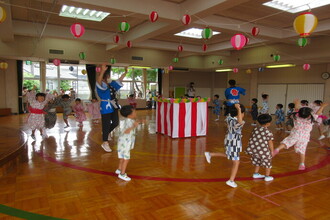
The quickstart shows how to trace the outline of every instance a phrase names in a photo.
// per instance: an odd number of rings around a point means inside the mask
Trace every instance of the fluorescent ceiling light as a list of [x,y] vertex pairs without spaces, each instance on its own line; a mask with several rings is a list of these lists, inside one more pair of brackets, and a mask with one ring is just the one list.
[[227,72],[232,71],[232,69],[217,69],[216,72]]
[[82,19],[87,20],[96,21],[100,22],[101,21],[110,14],[110,13],[99,11],[81,8],[77,8],[73,6],[71,6],[63,5],[60,11],[59,16],[74,18]]
[[[192,38],[201,39],[202,37],[201,32],[202,34],[203,29],[195,28],[191,28],[186,30],[185,30],[181,32],[175,34],[173,35],[179,36]],[[213,30],[213,35],[221,34],[219,33],[221,32],[214,31]]]
[[269,65],[265,67],[268,68],[281,68],[290,67],[294,67],[297,65],[293,64],[280,64],[278,65]]
[[147,66],[149,67],[143,66],[129,66],[129,68],[136,69],[149,69],[152,67]]
[[307,10],[320,7],[330,4],[330,0],[273,0],[262,4],[263,5],[274,8],[292,13],[295,13],[303,11],[307,11]]

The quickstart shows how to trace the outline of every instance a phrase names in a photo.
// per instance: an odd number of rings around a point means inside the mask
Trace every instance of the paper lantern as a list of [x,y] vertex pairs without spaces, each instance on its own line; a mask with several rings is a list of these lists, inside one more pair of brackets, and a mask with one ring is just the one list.
[[250,40],[247,36],[246,39],[246,44],[244,45],[248,45],[248,44]]
[[173,70],[173,66],[169,66],[168,69],[169,70]]
[[79,54],[79,58],[82,60],[86,59],[86,55],[85,52],[80,52]]
[[101,72],[101,67],[96,67],[96,72],[99,72],[97,73]]
[[251,32],[253,36],[257,36],[259,34],[260,30],[258,27],[253,27],[251,31]]
[[53,60],[53,64],[56,66],[58,66],[62,63],[61,62],[60,60],[56,58],[56,59]]
[[110,61],[111,64],[115,64],[116,63],[116,59],[115,58],[111,58]]
[[125,21],[121,22],[119,25],[119,29],[121,32],[125,32],[129,31],[130,27],[129,23],[128,23]]
[[84,26],[79,23],[76,23],[72,24],[70,29],[73,36],[77,38],[81,37],[84,34],[85,30]]
[[219,61],[218,59],[218,64],[221,65],[225,62],[221,59]]
[[6,19],[6,15],[7,17],[5,9],[2,7],[0,7],[0,23],[4,22]]
[[172,61],[176,63],[179,61],[179,58],[176,57],[175,59],[174,57]]
[[80,72],[84,75],[88,74],[86,73],[88,72],[84,69]]
[[258,70],[259,72],[263,72],[264,70],[264,68],[263,67],[259,67]]
[[237,50],[238,50],[242,49],[246,44],[246,40],[247,41],[245,36],[241,34],[237,34],[235,35],[231,38],[231,42],[232,46]]
[[120,39],[119,35],[114,35],[113,38],[113,42],[117,44],[120,40]]
[[149,20],[152,22],[156,22],[158,18],[158,13],[156,11],[152,11],[149,15]]
[[8,63],[6,62],[0,62],[0,69],[5,70],[8,68]]
[[303,68],[306,72],[307,71],[310,69],[311,65],[309,64],[303,64]]
[[305,37],[310,35],[315,29],[317,27],[318,21],[317,17],[315,16],[310,12],[300,14],[298,17],[295,18],[293,25],[295,30],[301,37]]
[[178,51],[181,52],[183,51],[183,46],[181,45],[178,46]]
[[233,72],[236,73],[238,73],[238,68],[233,68]]
[[273,55],[274,62],[275,60],[276,62],[280,60],[281,56],[280,58],[280,55]]
[[70,71],[73,71],[74,69],[73,65],[72,67],[71,65],[69,68]]
[[132,46],[132,42],[131,41],[127,41],[126,46],[129,48],[133,47]]
[[307,39],[302,37],[303,38],[299,38],[297,42],[298,46],[302,47],[301,48],[306,46],[308,42],[308,40]]
[[202,46],[202,50],[205,52],[206,51],[208,47],[207,44],[203,44]]
[[209,39],[213,36],[213,32],[212,29],[211,29],[207,27],[208,28],[205,28],[203,29],[201,34],[203,39]]
[[251,69],[247,69],[246,72],[247,74],[251,74],[252,72],[252,70]]
[[184,25],[189,25],[191,22],[191,16],[187,14],[185,14],[184,16],[183,14],[182,20],[181,20]]

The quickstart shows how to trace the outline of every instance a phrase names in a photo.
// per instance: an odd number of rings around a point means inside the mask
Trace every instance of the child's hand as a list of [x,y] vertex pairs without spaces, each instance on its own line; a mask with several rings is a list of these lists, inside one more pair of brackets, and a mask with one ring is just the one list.
[[325,107],[329,105],[329,103],[323,103],[322,102],[321,107]]
[[240,104],[234,104],[234,105],[237,110],[241,110]]
[[136,120],[133,125],[135,126],[133,127],[137,127],[139,124],[138,120],[137,122]]
[[103,72],[104,73],[108,68],[106,64],[102,64],[101,67],[101,72]]

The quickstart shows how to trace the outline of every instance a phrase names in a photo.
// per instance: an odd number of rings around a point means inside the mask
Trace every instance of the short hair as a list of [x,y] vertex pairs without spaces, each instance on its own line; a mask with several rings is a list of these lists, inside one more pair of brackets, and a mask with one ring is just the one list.
[[67,99],[65,98],[69,99],[71,97],[69,95],[65,94],[63,96],[62,94],[62,99]]
[[253,98],[252,101],[255,101],[253,102],[258,103],[258,99],[257,98]]
[[301,100],[301,102],[299,103],[306,105],[307,104],[308,105],[309,104],[308,100]]
[[320,104],[324,103],[320,100],[315,100],[314,103],[318,105],[322,105]]
[[260,125],[264,125],[271,122],[272,120],[272,116],[268,114],[260,114],[257,118],[257,120]]
[[277,105],[281,110],[283,108],[283,104],[277,104]]
[[228,84],[231,86],[235,86],[236,85],[236,81],[232,79],[228,81]]
[[120,114],[124,117],[126,117],[132,114],[134,109],[133,106],[129,105],[124,105],[126,106],[122,106],[120,110]]
[[295,108],[295,104],[294,103],[290,103],[289,102],[288,107],[292,109]]
[[[238,115],[238,112],[234,105],[230,106],[229,105],[228,112],[230,115],[230,116],[234,117]],[[245,111],[245,106],[242,104],[240,104],[241,112],[244,113]]]
[[269,95],[267,94],[262,94],[262,98],[265,99],[267,99]]
[[217,94],[215,94],[214,97],[219,98],[219,95]]
[[80,101],[81,103],[81,99],[80,98],[76,98],[75,101]]
[[45,98],[46,96],[46,94],[44,93],[37,93],[36,96],[36,98],[40,96]]

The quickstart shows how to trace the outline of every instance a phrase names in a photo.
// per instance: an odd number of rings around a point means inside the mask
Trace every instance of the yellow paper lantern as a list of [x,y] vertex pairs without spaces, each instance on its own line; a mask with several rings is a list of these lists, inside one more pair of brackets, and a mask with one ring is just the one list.
[[4,62],[1,62],[0,65],[0,69],[6,70],[8,67],[8,63]]
[[310,12],[300,14],[298,17],[295,18],[293,25],[295,30],[301,37],[305,37],[310,35],[315,29],[317,27],[318,21],[317,17]]
[[4,8],[2,7],[0,7],[0,23],[4,22],[6,18],[6,12]]

